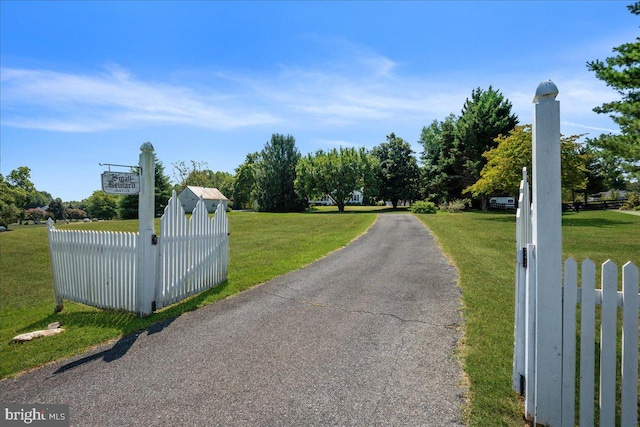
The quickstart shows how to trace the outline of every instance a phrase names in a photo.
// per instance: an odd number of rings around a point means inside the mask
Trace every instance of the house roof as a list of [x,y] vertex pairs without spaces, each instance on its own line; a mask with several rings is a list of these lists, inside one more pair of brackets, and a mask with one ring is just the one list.
[[217,188],[208,188],[196,186],[187,186],[186,188],[190,190],[196,197],[201,197],[205,200],[228,200],[228,198],[223,195]]

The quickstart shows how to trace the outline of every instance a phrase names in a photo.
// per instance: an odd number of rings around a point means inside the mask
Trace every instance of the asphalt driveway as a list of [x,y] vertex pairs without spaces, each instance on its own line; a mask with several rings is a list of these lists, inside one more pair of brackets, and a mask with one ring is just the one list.
[[1,403],[69,403],[71,425],[94,426],[462,426],[461,406],[465,391],[455,351],[460,335],[460,293],[456,285],[456,270],[445,259],[425,226],[411,214],[381,214],[369,231],[354,242],[307,267],[285,275],[247,291],[74,358],[65,360],[0,383]]

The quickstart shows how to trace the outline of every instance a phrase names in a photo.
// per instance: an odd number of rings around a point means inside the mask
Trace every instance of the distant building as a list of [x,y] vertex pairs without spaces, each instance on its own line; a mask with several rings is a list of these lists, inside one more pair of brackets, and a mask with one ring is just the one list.
[[201,196],[207,208],[208,212],[215,212],[219,204],[223,204],[225,210],[227,210],[228,204],[228,199],[216,188],[209,188],[194,186],[187,186],[178,196],[185,212],[190,213],[194,210],[197,203]]
[[[362,192],[358,190],[354,190],[350,195],[349,199],[345,201],[345,205],[362,205],[364,198]],[[309,203],[313,205],[320,205],[333,206],[337,205],[337,204],[333,197],[326,194],[318,199],[310,200]]]
[[494,196],[496,197],[491,197],[489,201],[491,209],[516,209],[515,198],[512,196]]

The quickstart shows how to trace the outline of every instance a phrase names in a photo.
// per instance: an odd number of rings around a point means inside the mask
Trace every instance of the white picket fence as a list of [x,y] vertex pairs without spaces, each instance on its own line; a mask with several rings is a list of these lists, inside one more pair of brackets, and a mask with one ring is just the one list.
[[[152,308],[141,307],[140,295],[144,295],[141,288],[147,282],[154,286],[151,307],[158,309],[215,286],[225,281],[228,273],[228,222],[223,205],[218,206],[213,218],[209,218],[206,206],[202,198],[197,204],[189,222],[174,191],[161,219],[161,233],[153,247],[158,252],[150,258],[154,265],[149,269],[144,269],[140,247],[140,233],[57,230],[50,221],[48,231],[57,311],[62,310],[62,301],[66,299],[101,308],[132,311],[147,314]],[[151,271],[155,277],[153,281],[144,281],[142,277],[145,271]]]
[[[630,262],[622,267],[622,291],[618,291],[618,267],[610,260],[602,264],[601,287],[596,289],[596,273],[595,264],[589,260],[582,262],[580,274],[581,287],[578,287],[578,272],[576,260],[567,259],[564,264],[562,295],[562,348],[553,351],[560,351],[562,357],[561,394],[561,426],[575,426],[575,402],[578,401],[578,426],[611,426],[636,427],[638,412],[638,317],[639,313],[638,268]],[[529,187],[525,168],[520,188],[519,206],[516,215],[516,244],[517,248],[514,359],[512,388],[525,396],[525,412],[528,419],[533,420],[537,410],[535,398],[537,384],[536,359],[543,350],[536,347],[536,296],[538,284],[536,278],[536,248],[532,241],[532,213],[529,194]],[[617,353],[618,311],[621,311],[622,345],[621,352]],[[616,364],[620,366],[621,387],[619,393],[616,383]],[[595,396],[599,397],[599,419],[595,419]],[[576,323],[579,319],[580,324],[579,347],[576,346],[577,338]],[[621,405],[620,418],[616,421],[616,401]],[[599,340],[599,365],[596,361],[596,344]],[[599,311],[600,332],[597,338],[598,316]],[[599,379],[599,387],[595,381],[596,375]],[[576,391],[576,377],[579,385]]]
[[58,311],[62,309],[62,300],[66,299],[101,308],[135,311],[137,306],[138,233],[61,230],[54,229],[52,220],[49,224],[48,232],[54,285],[54,292]]

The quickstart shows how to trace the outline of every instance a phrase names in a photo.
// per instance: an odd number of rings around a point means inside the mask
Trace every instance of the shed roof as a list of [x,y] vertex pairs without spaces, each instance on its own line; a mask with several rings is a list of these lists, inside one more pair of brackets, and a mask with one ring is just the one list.
[[201,197],[205,200],[229,200],[216,188],[208,188],[196,186],[186,186],[196,197]]

